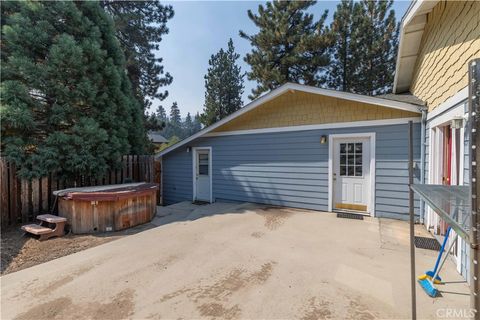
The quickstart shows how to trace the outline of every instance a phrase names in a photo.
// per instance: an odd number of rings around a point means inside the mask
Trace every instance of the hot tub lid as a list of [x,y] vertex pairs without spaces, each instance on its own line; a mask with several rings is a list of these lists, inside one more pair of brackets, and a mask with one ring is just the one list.
[[158,190],[158,184],[142,182],[140,183],[134,183],[111,185],[71,188],[54,191],[53,194],[67,199],[87,201],[114,201],[119,199],[150,194],[154,190]]

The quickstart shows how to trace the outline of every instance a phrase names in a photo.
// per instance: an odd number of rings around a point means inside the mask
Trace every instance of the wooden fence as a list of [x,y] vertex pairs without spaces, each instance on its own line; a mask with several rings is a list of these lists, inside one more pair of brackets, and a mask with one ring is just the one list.
[[14,165],[0,157],[0,182],[1,196],[0,200],[1,220],[1,226],[4,228],[9,225],[34,221],[37,214],[56,212],[55,196],[52,195],[53,191],[73,187],[92,186],[101,185],[118,184],[126,182],[149,182],[158,183],[160,187],[157,196],[158,205],[161,203],[161,171],[160,162],[154,160],[154,156],[148,155],[130,155],[128,156],[123,156],[121,168],[108,172],[103,178],[93,179],[81,176],[73,180],[67,180],[58,178],[55,173],[51,173],[47,176],[42,178],[29,180],[21,179],[17,176],[17,171]]

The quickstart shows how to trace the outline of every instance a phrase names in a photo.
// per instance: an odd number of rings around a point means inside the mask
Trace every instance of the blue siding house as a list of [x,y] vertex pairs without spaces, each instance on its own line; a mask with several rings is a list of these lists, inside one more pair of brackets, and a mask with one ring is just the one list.
[[[372,216],[405,219],[408,215],[408,121],[414,122],[414,155],[416,163],[420,162],[421,107],[417,104],[339,92],[288,83],[256,100],[228,117],[167,149],[157,155],[161,158],[163,169],[163,204],[171,204],[182,201],[241,201],[326,211],[352,211]],[[416,179],[420,178],[420,168],[417,164],[415,172]]]

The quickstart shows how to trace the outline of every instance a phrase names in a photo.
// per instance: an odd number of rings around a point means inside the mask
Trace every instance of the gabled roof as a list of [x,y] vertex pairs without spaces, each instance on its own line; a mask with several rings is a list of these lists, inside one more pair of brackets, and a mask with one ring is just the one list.
[[166,143],[169,141],[159,133],[157,132],[149,132],[147,135],[150,140],[154,143]]
[[384,98],[368,96],[357,94],[315,87],[292,83],[287,83],[254,100],[242,108],[221,120],[185,139],[163,150],[155,156],[158,157],[162,156],[210,132],[245,113],[252,110],[261,105],[289,91],[297,91],[321,95],[375,105],[417,113],[421,113],[421,108],[417,105],[409,103],[392,100]]
[[422,38],[427,21],[427,14],[436,6],[439,1],[437,0],[430,0],[426,1],[422,0],[413,0],[402,20],[401,25],[399,46],[398,50],[393,90],[394,93],[401,93],[406,92],[409,90],[413,76]]

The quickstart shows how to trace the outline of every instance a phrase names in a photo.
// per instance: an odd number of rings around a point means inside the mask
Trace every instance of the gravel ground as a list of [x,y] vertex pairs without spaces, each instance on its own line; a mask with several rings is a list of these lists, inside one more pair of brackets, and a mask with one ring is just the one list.
[[93,247],[151,228],[153,225],[149,224],[146,224],[118,232],[80,235],[68,234],[63,237],[50,239],[45,241],[39,241],[35,238],[30,236],[25,236],[23,231],[20,230],[21,225],[11,227],[1,233],[1,263],[0,270],[2,275],[18,271],[23,269],[84,250]]

